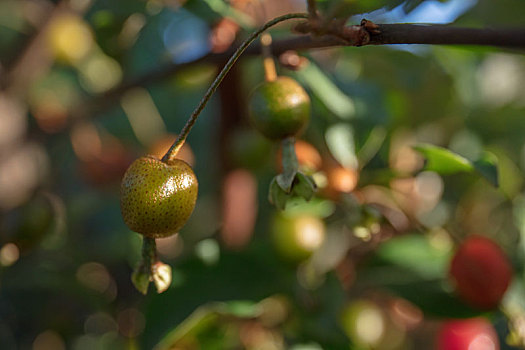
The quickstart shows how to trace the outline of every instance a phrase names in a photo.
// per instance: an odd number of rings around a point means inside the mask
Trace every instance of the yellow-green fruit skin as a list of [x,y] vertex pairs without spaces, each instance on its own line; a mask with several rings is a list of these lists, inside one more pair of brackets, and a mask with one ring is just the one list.
[[312,216],[307,215],[289,216],[278,212],[273,219],[271,228],[272,240],[274,247],[281,258],[290,263],[294,264],[299,263],[309,258],[322,244],[325,238],[325,226],[322,219]]
[[268,138],[276,140],[300,134],[306,127],[309,121],[311,104],[310,99],[308,95],[301,85],[291,78],[282,76],[273,81],[267,81],[262,83],[255,88],[250,97],[248,104],[250,117],[255,128]]
[[178,232],[185,224],[191,215],[195,206],[198,190],[198,181],[191,167],[185,162],[179,159],[163,162],[153,156],[145,156],[134,161],[127,170],[122,180],[120,198],[121,210],[124,221],[130,229],[147,237],[154,238],[168,237]]

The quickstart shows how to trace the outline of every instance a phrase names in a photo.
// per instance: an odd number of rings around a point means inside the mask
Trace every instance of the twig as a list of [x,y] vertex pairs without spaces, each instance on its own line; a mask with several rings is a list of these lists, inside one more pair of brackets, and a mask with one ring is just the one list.
[[379,24],[377,33],[371,33],[369,45],[402,44],[465,45],[472,45],[491,46],[513,48],[525,48],[525,28],[510,29],[470,28],[461,28],[442,25],[400,24]]

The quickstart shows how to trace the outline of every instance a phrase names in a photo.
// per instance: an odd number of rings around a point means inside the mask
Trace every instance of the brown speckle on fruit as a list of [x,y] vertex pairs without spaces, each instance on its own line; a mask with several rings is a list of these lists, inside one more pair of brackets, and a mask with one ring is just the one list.
[[152,238],[167,237],[179,231],[184,225],[193,211],[197,197],[198,187],[197,179],[191,167],[184,161],[177,159],[165,163],[152,156],[138,158],[128,169],[121,184],[121,209],[124,221],[131,230]]

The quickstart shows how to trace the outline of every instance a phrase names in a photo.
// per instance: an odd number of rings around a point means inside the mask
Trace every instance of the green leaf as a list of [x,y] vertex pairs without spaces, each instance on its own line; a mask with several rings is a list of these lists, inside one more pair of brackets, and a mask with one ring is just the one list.
[[426,236],[418,234],[411,234],[398,237],[387,242],[381,245],[377,251],[377,256],[383,260],[389,263],[409,269],[427,278],[439,278],[445,276],[450,256],[450,250],[442,247],[433,245]]
[[291,215],[308,215],[317,217],[324,218],[328,217],[333,214],[336,208],[335,203],[332,201],[319,198],[313,198],[309,201],[307,201],[303,198],[299,197],[295,197],[290,199],[287,203],[286,212]]
[[426,236],[421,234],[409,234],[394,238],[383,244],[377,249],[372,266],[367,267],[361,274],[361,282],[369,287],[373,286],[388,289],[400,296],[412,302],[422,309],[424,313],[436,316],[451,317],[471,317],[480,314],[480,311],[474,310],[459,299],[452,293],[448,281],[448,268],[452,252],[448,245],[435,243]]
[[434,171],[440,174],[446,175],[461,172],[470,172],[474,169],[473,166],[469,160],[447,149],[438,146],[427,144],[420,144],[413,147],[413,148],[425,157],[427,161],[425,167],[426,170]]
[[197,337],[199,334],[204,333],[214,327],[218,327],[224,324],[226,318],[250,319],[259,316],[261,309],[258,304],[250,301],[240,301],[239,300],[222,303],[209,303],[202,306],[197,309],[175,328],[166,335],[157,345],[154,349],[161,350],[165,350],[173,348],[179,343],[190,337]]
[[360,168],[363,168],[377,153],[380,149],[386,139],[387,133],[386,128],[378,126],[372,129],[368,137],[363,145],[359,151],[357,157]]
[[305,82],[312,91],[322,102],[329,110],[341,119],[348,120],[354,117],[356,111],[354,102],[352,98],[348,96],[336,86],[328,76],[311,61],[305,68],[297,72],[299,78]]
[[343,123],[339,123],[329,127],[325,135],[326,142],[331,153],[338,162],[343,166],[352,169],[356,169],[358,166],[358,161],[355,149],[354,130],[350,125]]
[[224,303],[223,308],[221,311],[222,315],[233,316],[240,318],[252,318],[256,317],[260,314],[261,310],[260,306],[256,303],[252,301],[238,300],[228,302]]
[[488,152],[484,152],[481,157],[477,160],[472,163],[477,172],[490,182],[493,186],[498,187],[499,185],[499,179],[497,165],[497,159],[495,155]]
[[233,7],[228,5],[227,3],[222,0],[203,0],[213,11],[217,13],[223,17],[231,18],[237,23],[244,28],[254,28],[254,20],[249,16]]
[[412,147],[417,151],[423,155],[427,161],[425,165],[426,170],[434,171],[440,174],[445,175],[453,174],[461,172],[476,172],[487,180],[488,182],[497,187],[498,185],[498,180],[497,159],[492,153],[484,152],[480,158],[473,162],[447,149],[438,146],[427,144],[420,144]]

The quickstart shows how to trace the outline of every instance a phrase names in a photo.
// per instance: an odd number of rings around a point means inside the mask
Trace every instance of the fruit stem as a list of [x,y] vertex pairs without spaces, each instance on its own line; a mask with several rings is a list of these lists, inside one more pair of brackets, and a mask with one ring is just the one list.
[[154,238],[144,237],[142,248],[142,257],[132,276],[132,281],[136,288],[143,294],[147,294],[149,283],[154,282],[158,293],[161,293],[167,289],[171,282],[171,268],[167,265],[159,261],[156,248],[156,242]]
[[295,151],[295,137],[287,137],[281,141],[282,149],[282,164],[283,174],[296,174],[299,168],[298,164],[298,160]]
[[262,33],[271,27],[281,22],[292,19],[308,19],[309,15],[305,13],[292,13],[277,17],[264,24],[264,25],[254,32],[241,44],[230,58],[208,89],[196,108],[193,112],[174,143],[162,158],[163,163],[172,160],[173,160],[185,141],[191,129],[195,123],[197,118],[204,108],[207,103],[226,75],[247,47]]
[[276,81],[277,77],[276,67],[271,52],[271,48],[272,38],[269,33],[266,33],[261,36],[262,53],[263,57],[263,63],[265,76],[265,80],[268,82]]
[[152,265],[158,260],[156,248],[156,242],[154,238],[152,238],[144,237],[143,241],[142,252],[142,258],[145,265],[150,270]]

